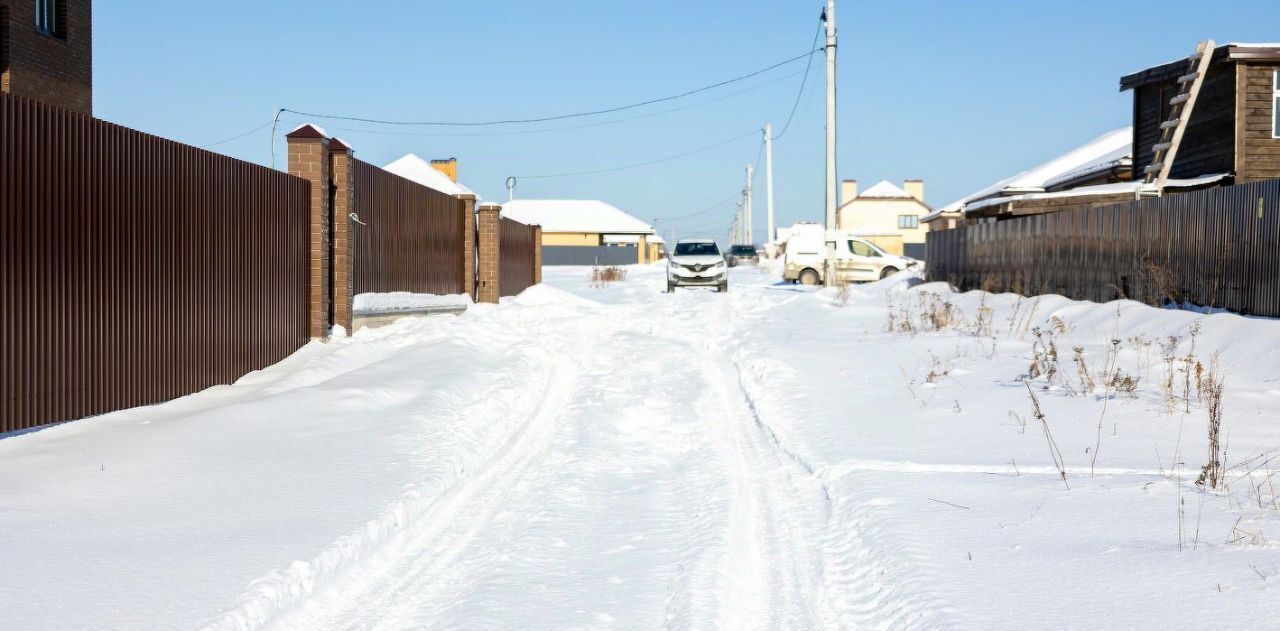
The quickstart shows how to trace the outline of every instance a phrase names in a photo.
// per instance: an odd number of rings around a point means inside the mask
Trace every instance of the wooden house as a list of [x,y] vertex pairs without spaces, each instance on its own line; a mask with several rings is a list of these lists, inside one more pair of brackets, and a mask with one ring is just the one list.
[[[1170,173],[1171,178],[1195,178],[1210,174],[1232,173],[1235,183],[1280,178],[1280,44],[1250,44],[1234,43],[1216,47]],[[1160,125],[1171,115],[1170,99],[1179,93],[1179,78],[1188,74],[1189,62],[1184,59],[1149,68],[1123,77],[1120,82],[1121,90],[1133,90],[1133,171],[1135,179],[1140,179],[1146,166],[1152,163],[1153,148],[1160,136]]]

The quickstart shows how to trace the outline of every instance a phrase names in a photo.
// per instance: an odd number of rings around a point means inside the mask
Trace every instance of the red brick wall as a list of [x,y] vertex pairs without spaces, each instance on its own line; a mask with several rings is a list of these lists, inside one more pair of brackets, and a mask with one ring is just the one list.
[[486,204],[479,207],[477,214],[478,244],[478,271],[476,297],[477,303],[499,303],[500,291],[499,281],[500,261],[500,206],[493,204]]
[[8,54],[9,70],[0,82],[3,91],[60,106],[76,112],[92,113],[92,15],[91,0],[61,0],[65,5],[65,20],[62,37],[54,37],[39,31],[36,26],[35,13],[35,0],[4,0],[0,5],[7,9]]

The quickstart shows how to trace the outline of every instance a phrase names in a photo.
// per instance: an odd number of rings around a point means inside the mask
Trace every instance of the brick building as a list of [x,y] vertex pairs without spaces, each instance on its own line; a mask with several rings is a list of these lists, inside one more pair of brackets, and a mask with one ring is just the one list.
[[78,112],[92,114],[92,0],[0,0],[0,91],[57,105]]

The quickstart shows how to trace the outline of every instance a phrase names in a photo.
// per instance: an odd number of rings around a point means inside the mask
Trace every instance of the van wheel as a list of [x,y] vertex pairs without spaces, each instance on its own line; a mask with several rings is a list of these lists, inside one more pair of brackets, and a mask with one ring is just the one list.
[[666,292],[669,293],[674,293],[676,286],[675,284],[669,282],[667,285],[667,288]]
[[879,278],[884,279],[900,271],[896,268],[892,267],[884,267]]
[[804,269],[799,275],[799,282],[803,285],[813,286],[819,284],[820,280],[818,273],[812,269]]
[[726,292],[728,291],[728,287],[727,283],[723,284],[720,284],[717,288],[717,292],[722,293]]

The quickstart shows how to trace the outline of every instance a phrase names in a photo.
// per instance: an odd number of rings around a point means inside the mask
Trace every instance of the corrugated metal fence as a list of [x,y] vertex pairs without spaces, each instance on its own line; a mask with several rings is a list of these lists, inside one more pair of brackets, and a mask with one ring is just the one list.
[[500,219],[499,236],[499,287],[501,296],[515,296],[534,284],[535,274],[535,267],[536,228],[504,217]]
[[360,223],[353,222],[353,293],[401,291],[436,294],[456,294],[470,292],[464,285],[464,221],[469,220],[464,203],[456,198],[423,186],[359,160],[354,160],[354,207]]
[[1183,303],[1225,308],[1239,313],[1280,317],[1280,180],[1271,180],[1090,209],[1085,208],[929,233],[926,259],[929,279],[950,282],[964,290],[981,288],[1025,294],[1055,293],[1078,299],[1104,301],[1125,297],[1152,304]]
[[9,95],[0,98],[0,433],[169,399],[223,383],[278,361],[306,343],[307,182],[275,171]]

